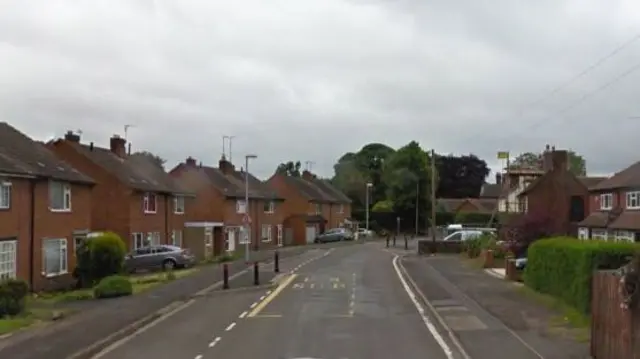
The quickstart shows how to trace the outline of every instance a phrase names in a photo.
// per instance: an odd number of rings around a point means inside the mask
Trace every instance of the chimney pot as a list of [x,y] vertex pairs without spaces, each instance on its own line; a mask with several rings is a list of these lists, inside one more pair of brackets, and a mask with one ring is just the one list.
[[80,142],[80,135],[74,133],[73,131],[69,130],[68,130],[64,138],[68,141],[78,143]]
[[193,157],[189,156],[188,158],[187,156],[186,162],[185,160],[186,165],[191,166],[196,166],[196,161]]
[[234,165],[225,159],[227,158],[223,155],[220,160],[219,163],[219,168],[222,172],[223,174],[227,175],[233,173],[235,170]]
[[314,176],[313,175],[310,171],[306,170],[304,170],[302,174],[302,178],[305,180],[309,181],[313,180]]
[[116,134],[111,137],[110,142],[110,149],[113,153],[122,158],[126,157],[126,141]]
[[501,184],[502,182],[502,175],[499,171],[497,174],[496,172],[495,178],[496,184]]

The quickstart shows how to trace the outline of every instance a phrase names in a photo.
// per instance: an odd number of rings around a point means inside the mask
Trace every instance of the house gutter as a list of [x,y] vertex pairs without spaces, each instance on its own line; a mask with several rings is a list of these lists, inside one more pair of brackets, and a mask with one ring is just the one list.
[[35,280],[35,241],[35,217],[36,189],[36,185],[37,179],[32,179],[29,181],[30,185],[30,215],[29,228],[30,236],[29,269],[30,267],[29,286],[30,290],[33,291]]

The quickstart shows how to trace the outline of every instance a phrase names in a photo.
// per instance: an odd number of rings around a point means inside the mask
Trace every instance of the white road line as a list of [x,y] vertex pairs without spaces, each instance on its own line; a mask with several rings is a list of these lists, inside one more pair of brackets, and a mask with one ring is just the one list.
[[398,262],[399,256],[396,255],[393,259],[392,263],[395,271],[403,287],[413,303],[417,310],[423,322],[427,328],[438,344],[444,352],[448,359],[454,359],[453,352],[445,341],[443,337],[439,334],[437,329],[428,317],[423,307],[418,300],[416,295],[408,284],[404,278],[400,269],[397,262]]
[[261,301],[262,300],[265,300],[263,299],[267,296],[262,296],[258,299]]
[[225,330],[225,331],[229,331],[233,329],[235,327],[236,323],[234,322],[232,322]]
[[239,318],[244,318],[248,313],[248,311],[246,311],[242,312],[239,316]]
[[199,355],[195,356],[195,359],[201,359],[204,357],[202,355]]
[[269,289],[266,293],[266,295],[268,295],[273,291],[270,290]]
[[253,302],[255,303],[251,304],[250,308],[252,309],[258,305],[258,302]]
[[217,337],[210,343],[209,344],[209,348],[211,348],[215,346],[221,339],[221,337]]

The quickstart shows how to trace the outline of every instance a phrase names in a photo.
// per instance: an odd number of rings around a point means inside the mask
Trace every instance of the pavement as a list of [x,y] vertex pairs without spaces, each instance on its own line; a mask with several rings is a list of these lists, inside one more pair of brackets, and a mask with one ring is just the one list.
[[451,346],[439,335],[444,329],[435,327],[430,319],[416,308],[415,295],[409,293],[405,282],[399,278],[393,255],[381,249],[379,242],[365,245],[336,248],[319,256],[288,267],[278,286],[264,290],[230,292],[198,299],[195,304],[160,323],[139,332],[97,355],[93,359],[185,358],[189,359],[230,358],[292,359],[297,358],[349,359],[412,359],[416,358],[450,359],[461,357],[451,352]]
[[[102,346],[129,334],[130,331],[143,326],[163,315],[165,311],[172,310],[181,306],[189,305],[195,295],[221,287],[222,272],[221,265],[208,265],[203,267],[195,274],[158,287],[139,295],[108,300],[92,301],[78,312],[62,320],[39,327],[19,332],[9,337],[0,339],[0,358],[23,359],[63,359],[68,358],[81,359]],[[281,266],[289,262],[300,263],[312,256],[318,256],[317,251],[325,251],[332,246],[318,245],[314,246],[280,248]],[[243,287],[250,283],[252,274],[249,270],[243,274],[239,273],[247,269],[247,265],[242,261],[228,263],[231,276],[239,274],[231,281],[231,288]],[[273,258],[273,251],[252,252],[252,259],[263,262],[262,266],[269,267],[265,263]],[[263,278],[266,282],[270,278]]]

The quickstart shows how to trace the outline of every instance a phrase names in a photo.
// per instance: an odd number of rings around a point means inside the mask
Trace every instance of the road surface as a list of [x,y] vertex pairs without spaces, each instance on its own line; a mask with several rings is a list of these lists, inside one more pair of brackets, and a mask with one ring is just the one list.
[[360,245],[332,249],[321,256],[298,264],[285,276],[279,286],[268,290],[247,290],[214,295],[197,299],[194,304],[98,355],[95,359],[138,359],[143,358],[164,359],[249,358],[272,359],[313,358],[326,359],[411,359],[418,358],[441,359],[454,358],[445,354],[446,344],[426,317],[418,311],[416,304],[407,291],[392,262],[394,255],[371,245]]

